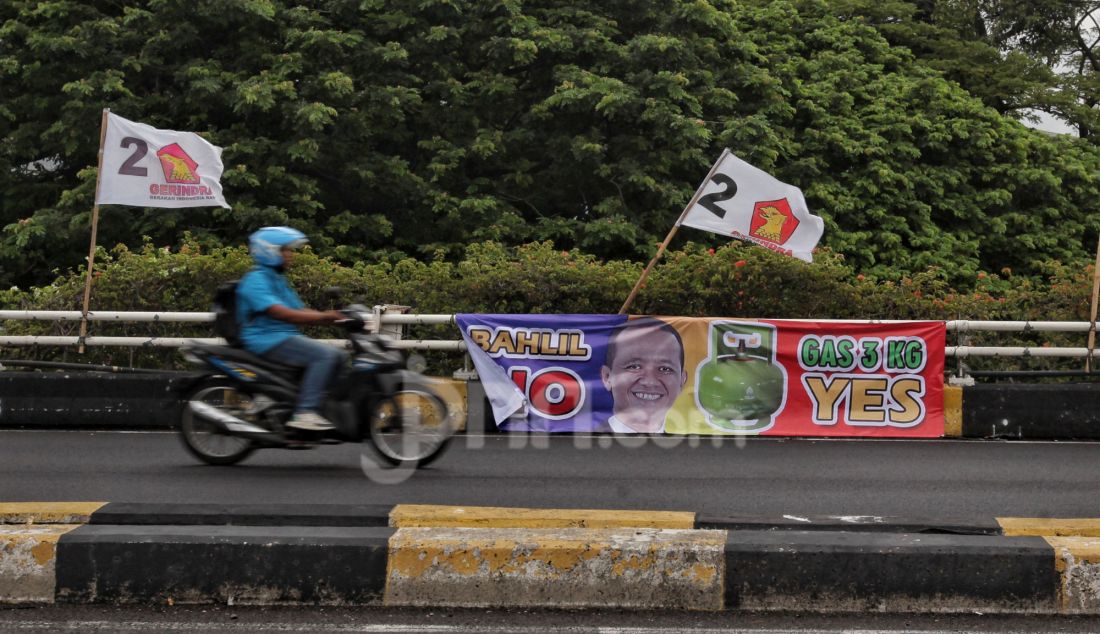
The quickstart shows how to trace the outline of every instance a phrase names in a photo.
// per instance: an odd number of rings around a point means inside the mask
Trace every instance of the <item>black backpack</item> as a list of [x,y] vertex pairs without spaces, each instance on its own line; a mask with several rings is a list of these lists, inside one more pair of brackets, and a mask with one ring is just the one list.
[[240,326],[237,320],[237,287],[240,280],[234,280],[222,284],[218,287],[214,295],[212,310],[215,314],[214,325],[215,334],[227,340],[229,344],[235,346],[239,344]]

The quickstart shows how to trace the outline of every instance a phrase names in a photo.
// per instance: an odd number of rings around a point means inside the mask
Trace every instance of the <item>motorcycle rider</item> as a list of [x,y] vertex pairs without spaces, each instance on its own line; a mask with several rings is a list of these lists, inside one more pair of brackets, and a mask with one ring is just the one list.
[[319,342],[303,335],[297,326],[330,324],[347,318],[337,310],[319,311],[308,308],[289,284],[284,272],[292,262],[296,249],[308,243],[308,239],[302,232],[289,227],[276,226],[260,228],[249,237],[249,251],[256,265],[240,279],[237,289],[237,319],[240,326],[240,339],[245,349],[264,358],[283,364],[304,369],[294,415],[285,425],[290,428],[311,431],[326,431],[335,427],[319,413],[325,390],[349,358],[345,351]]

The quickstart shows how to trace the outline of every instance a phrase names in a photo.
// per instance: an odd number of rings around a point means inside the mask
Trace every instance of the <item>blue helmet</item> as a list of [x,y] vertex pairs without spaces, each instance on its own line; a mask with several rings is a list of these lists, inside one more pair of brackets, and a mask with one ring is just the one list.
[[288,227],[279,226],[275,227],[264,227],[251,234],[249,241],[249,248],[251,256],[256,263],[265,266],[278,267],[283,265],[284,260],[280,250],[285,247],[293,249],[308,243],[308,239],[301,231]]

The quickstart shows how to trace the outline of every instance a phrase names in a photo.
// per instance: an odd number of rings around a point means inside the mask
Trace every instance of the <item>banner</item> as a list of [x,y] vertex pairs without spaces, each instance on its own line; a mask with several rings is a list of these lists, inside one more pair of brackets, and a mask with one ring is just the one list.
[[501,429],[534,431],[805,436],[936,437],[944,434],[943,386],[945,330],[944,322],[858,323],[600,315],[460,315],[456,318]]
[[810,262],[813,250],[823,234],[824,223],[821,218],[810,213],[800,189],[782,182],[763,171],[738,158],[726,149],[716,163],[709,178],[696,193],[697,201],[686,210],[678,224],[705,230],[758,244],[774,251]]
[[229,207],[223,196],[220,180],[223,169],[220,149],[194,133],[158,129],[109,113],[102,149],[102,162],[96,204],[115,204],[148,207],[164,207],[175,208],[205,206]]

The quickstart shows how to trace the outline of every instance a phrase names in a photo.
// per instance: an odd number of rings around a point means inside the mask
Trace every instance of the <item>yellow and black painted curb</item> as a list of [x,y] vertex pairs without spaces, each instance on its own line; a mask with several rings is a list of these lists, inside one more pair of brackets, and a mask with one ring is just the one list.
[[1062,384],[990,383],[962,387],[947,385],[944,389],[945,437],[974,439],[1005,438],[1043,440],[1048,439],[1075,439],[1100,440],[1100,382]]
[[1100,518],[1053,519],[1049,518],[997,518],[1006,536],[1035,536],[1043,538],[1054,550],[1055,567],[1059,575],[1059,607],[1061,612],[1094,613],[1100,611]]
[[945,425],[944,436],[948,438],[959,438],[963,437],[963,419],[962,415],[963,391],[962,387],[952,386],[944,386],[944,407]]
[[247,505],[243,506],[93,503],[0,503],[0,602],[279,603],[364,604],[439,606],[519,606],[841,611],[862,610],[1100,613],[1100,519],[997,518],[978,523],[920,523],[880,518],[862,525],[827,517],[799,518],[798,525],[760,518],[708,518],[691,512],[489,508],[423,505]]
[[6,503],[0,502],[0,603],[53,602],[56,590],[57,546],[62,537],[88,521],[93,513],[105,504],[100,502],[78,502]]

